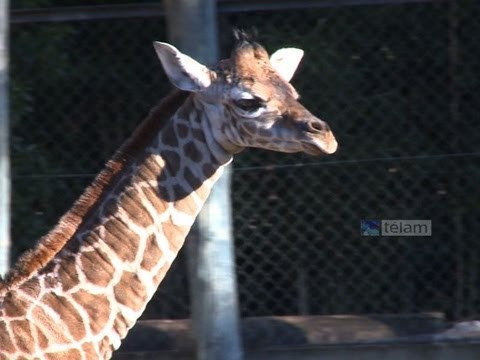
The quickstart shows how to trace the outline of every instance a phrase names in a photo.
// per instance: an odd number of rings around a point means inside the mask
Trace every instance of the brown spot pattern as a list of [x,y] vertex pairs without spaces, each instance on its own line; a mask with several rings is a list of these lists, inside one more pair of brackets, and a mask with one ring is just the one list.
[[176,201],[177,201],[186,197],[191,193],[190,188],[189,190],[185,189],[182,185],[178,184],[176,184],[172,187],[174,198],[171,200]]
[[10,322],[10,323],[16,346],[20,351],[28,353],[32,353],[35,348],[35,343],[34,338],[32,333],[32,329],[28,320],[14,320]]
[[142,187],[142,191],[143,193],[144,199],[148,200],[152,206],[156,209],[158,213],[162,213],[167,209],[168,205],[168,203],[164,201],[162,201],[158,194],[157,190],[151,187]]
[[215,167],[213,164],[209,163],[205,163],[202,168],[205,178],[209,178],[215,173],[218,168],[219,167]]
[[42,302],[49,306],[53,310],[58,313],[63,322],[64,323],[75,340],[79,340],[83,338],[86,334],[86,333],[82,319],[80,315],[70,302],[64,297],[50,293],[48,293],[42,298]]
[[37,324],[43,324],[47,328],[49,332],[46,336],[51,339],[55,339],[55,342],[59,344],[64,344],[70,341],[65,335],[64,328],[58,325],[57,321],[51,317],[39,306],[35,306],[32,312],[32,323]]
[[45,358],[48,360],[67,360],[65,359],[72,360],[81,360],[82,356],[78,349],[73,349],[69,350],[60,352],[50,353],[45,354]]
[[38,344],[41,350],[42,349],[46,349],[49,345],[49,341],[48,339],[38,326],[35,326],[34,332],[35,330],[38,341]]
[[[180,156],[177,152],[169,150],[162,150],[161,152],[161,156],[165,161],[166,165],[165,165],[168,170],[169,174],[174,177],[177,176],[178,173],[180,169],[180,165],[181,161]],[[165,169],[161,172],[163,176],[163,173]]]
[[74,286],[78,285],[79,281],[77,270],[76,271],[75,257],[71,255],[66,256],[60,267],[58,271],[58,277],[62,286],[63,291],[67,291],[74,287]]
[[185,240],[185,237],[190,229],[190,227],[173,225],[175,224],[168,222],[162,224],[162,228],[163,232],[167,239],[170,246],[171,250],[178,252],[183,245]]
[[140,199],[138,192],[134,189],[130,188],[123,194],[120,199],[119,204],[129,215],[131,219],[141,227],[147,227],[153,224],[154,221],[149,213],[143,206]]
[[40,285],[39,280],[38,278],[31,278],[23,283],[20,287],[19,290],[31,297],[36,298],[39,296],[41,289]]
[[169,269],[171,264],[165,264],[160,270],[154,277],[153,280],[155,285],[158,286],[158,285],[164,278],[166,274]]
[[2,350],[8,352],[14,352],[15,350],[15,346],[11,338],[11,334],[7,331],[7,328],[5,322],[0,320],[0,345]]
[[116,300],[120,303],[135,311],[140,311],[143,307],[147,299],[147,295],[145,287],[136,274],[131,272],[124,272],[119,282],[114,288],[114,292]]
[[201,162],[203,158],[203,154],[199,150],[193,142],[188,142],[183,146],[184,155],[189,158],[193,161],[199,163],[197,162]]
[[111,358],[112,350],[110,341],[108,337],[109,336],[104,336],[100,342],[99,344],[99,348],[100,352],[106,360]]
[[87,342],[89,343],[85,343],[82,345],[82,349],[87,359],[92,359],[96,358],[97,355],[96,354],[95,348],[91,342]]
[[108,257],[101,249],[97,248],[95,251],[91,251],[82,253],[80,260],[82,267],[83,272],[87,279],[92,283],[96,285],[105,287],[108,285],[112,278],[115,270]]
[[190,131],[189,126],[183,123],[177,123],[177,130],[178,136],[182,139],[188,137]]
[[178,145],[178,141],[173,126],[169,124],[162,130],[161,137],[162,144],[173,147],[177,147]]
[[155,160],[153,156],[149,156],[144,159],[141,171],[142,177],[144,176],[147,179],[154,179],[161,173],[162,169],[162,168],[159,163]]
[[184,170],[184,177],[185,179],[189,184],[193,190],[197,189],[203,182],[205,180],[200,178],[188,167],[187,166]]
[[191,197],[187,197],[187,198],[180,200],[175,203],[175,209],[183,213],[189,214],[193,217],[195,214],[198,208],[197,204],[195,202]]
[[205,201],[209,195],[211,190],[211,188],[210,187],[205,185],[206,184],[203,184],[195,191],[196,193],[202,201]]
[[134,260],[136,256],[136,249],[138,249],[139,242],[140,240],[137,234],[132,231],[121,221],[118,219],[114,218],[109,220],[104,224],[105,230],[105,236],[103,240],[119,257],[125,261],[129,261],[130,262]]
[[146,247],[144,253],[143,259],[142,260],[141,267],[149,271],[157,264],[163,254],[159,247],[157,243],[156,237],[152,234],[147,238],[146,242]]
[[91,329],[94,334],[98,334],[106,325],[108,321],[109,316],[110,302],[105,296],[97,294],[91,294],[84,290],[80,290],[72,295],[75,302],[82,306],[89,316]]
[[199,129],[192,129],[193,138],[198,141],[202,143],[204,143],[206,142],[205,137],[203,130]]
[[28,307],[29,304],[24,300],[19,297],[15,291],[11,291],[11,296],[5,299],[4,305],[5,315],[9,317],[17,317],[24,316]]
[[117,198],[115,197],[112,197],[108,198],[103,206],[103,211],[101,212],[105,215],[104,216],[108,214],[113,214],[117,212],[118,211],[118,207]]
[[117,333],[121,336],[124,336],[128,331],[128,326],[127,321],[119,311],[114,321],[113,327]]

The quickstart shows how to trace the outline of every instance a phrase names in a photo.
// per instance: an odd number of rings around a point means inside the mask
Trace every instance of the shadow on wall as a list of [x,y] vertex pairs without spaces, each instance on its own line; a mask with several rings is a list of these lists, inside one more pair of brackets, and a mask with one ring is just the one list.
[[[245,318],[241,320],[242,334],[245,349],[252,350],[271,348],[281,348],[313,345],[383,342],[403,338],[437,334],[447,330],[449,325],[441,314],[433,313],[422,314],[358,316],[354,315],[308,316],[263,317]],[[194,353],[195,343],[191,330],[191,322],[188,318],[184,320],[152,320],[140,321],[131,331],[119,350],[121,352],[132,352],[171,351],[183,353]]]

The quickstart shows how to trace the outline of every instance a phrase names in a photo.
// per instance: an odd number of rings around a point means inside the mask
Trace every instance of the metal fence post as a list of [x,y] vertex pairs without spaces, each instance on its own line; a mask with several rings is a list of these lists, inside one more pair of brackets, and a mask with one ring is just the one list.
[[9,0],[0,0],[0,274],[5,274],[9,266],[10,242],[10,170],[9,147],[9,141],[8,80],[8,53],[9,17]]
[[[231,170],[230,165],[215,186],[198,219],[199,239],[194,243],[188,244],[190,268],[190,276],[192,299],[192,317],[193,329],[197,344],[197,355],[200,360],[239,360],[243,357],[240,337],[236,277],[235,269],[230,190]],[[166,0],[167,23],[170,42],[201,62],[208,64],[218,60],[217,13],[215,0]]]

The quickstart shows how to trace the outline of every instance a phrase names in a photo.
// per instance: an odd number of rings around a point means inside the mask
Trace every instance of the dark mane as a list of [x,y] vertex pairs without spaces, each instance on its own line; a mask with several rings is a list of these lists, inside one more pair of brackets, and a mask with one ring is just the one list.
[[257,42],[258,32],[254,27],[248,31],[243,29],[234,29],[233,34],[235,41],[233,52],[239,51],[243,51],[241,50],[248,48],[255,50],[264,48]]
[[91,184],[52,230],[38,241],[35,248],[23,254],[8,274],[5,282],[0,281],[0,290],[5,287],[10,287],[23,280],[46,265],[68,242],[74,236],[81,225],[95,210],[102,200],[102,196],[116,181],[121,173],[128,165],[145,147],[161,129],[168,119],[172,116],[185,100],[189,93],[176,90],[154,107],[143,122],[138,126],[130,138],[120,147]]
[[256,43],[257,41],[258,36],[258,32],[256,28],[253,28],[247,31],[248,30],[242,29],[237,28],[233,30],[233,35],[236,42],[236,46],[240,45],[244,43]]

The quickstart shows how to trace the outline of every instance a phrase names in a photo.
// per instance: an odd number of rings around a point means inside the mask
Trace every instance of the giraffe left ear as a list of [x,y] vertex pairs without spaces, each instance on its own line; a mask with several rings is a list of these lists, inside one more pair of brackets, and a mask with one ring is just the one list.
[[270,57],[270,62],[273,68],[280,74],[282,78],[289,82],[293,76],[303,56],[304,52],[303,50],[296,48],[282,48],[273,53]]
[[212,78],[214,75],[212,71],[189,56],[184,54],[170,44],[161,42],[154,42],[154,47],[156,52],[169,79],[173,85],[182,90],[191,91],[193,92],[202,90],[206,88],[211,84]]

